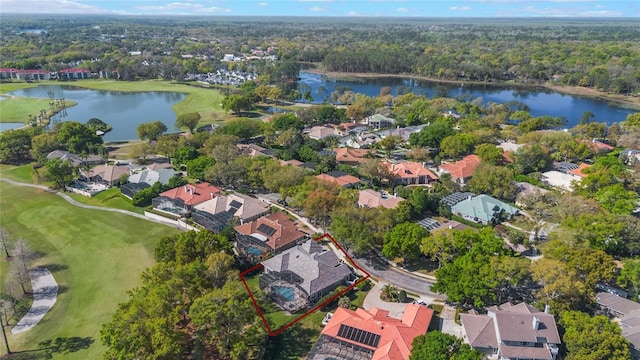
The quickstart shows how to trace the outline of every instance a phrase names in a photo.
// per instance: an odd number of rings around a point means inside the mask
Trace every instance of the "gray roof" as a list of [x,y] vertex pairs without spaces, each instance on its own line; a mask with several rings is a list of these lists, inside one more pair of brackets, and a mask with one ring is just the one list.
[[354,272],[329,249],[313,240],[309,240],[305,242],[287,250],[261,263],[266,269],[276,272],[290,271],[302,278],[303,282],[299,285],[309,296],[336,283],[337,280],[345,278]]
[[140,171],[135,173],[129,177],[129,183],[146,183],[152,185],[159,181],[161,184],[168,185],[169,179],[176,175],[175,170],[166,168],[164,169],[153,170],[149,169],[144,169]]
[[47,155],[47,159],[51,159],[56,158],[60,159],[64,161],[69,161],[73,165],[77,167],[81,165],[86,162],[87,163],[95,163],[103,161],[102,157],[98,155],[88,155],[84,158],[65,150],[54,150]]
[[260,215],[267,214],[270,210],[269,205],[261,201],[242,194],[232,194],[219,196],[194,206],[196,209],[213,214],[217,214],[223,212],[228,212],[235,216],[236,216],[243,220],[251,219]]
[[596,293],[596,300],[598,304],[607,308],[617,313],[624,314],[622,315],[630,314],[632,311],[640,309],[640,303],[635,302],[625,298],[623,298],[614,294],[604,292]]
[[543,344],[560,344],[561,341],[553,315],[539,311],[538,309],[525,303],[515,304],[506,303],[499,306],[487,307],[488,315],[480,315],[473,311],[468,314],[460,314],[460,318],[470,345],[480,348],[499,348],[499,354],[507,358],[553,359],[548,346],[529,347],[525,346],[514,346],[506,345],[505,340],[511,344],[521,342]]
[[494,217],[493,215],[502,211],[510,215],[514,215],[518,212],[517,208],[492,197],[488,195],[481,194],[475,197],[459,202],[452,206],[452,212],[457,213],[464,214],[470,217],[480,219],[486,222],[491,222]]

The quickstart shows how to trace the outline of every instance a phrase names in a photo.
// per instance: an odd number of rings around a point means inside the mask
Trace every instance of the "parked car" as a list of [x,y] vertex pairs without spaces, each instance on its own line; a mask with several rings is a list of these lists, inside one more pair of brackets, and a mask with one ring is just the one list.
[[427,304],[421,299],[417,299],[413,301],[413,304],[424,305],[426,306]]

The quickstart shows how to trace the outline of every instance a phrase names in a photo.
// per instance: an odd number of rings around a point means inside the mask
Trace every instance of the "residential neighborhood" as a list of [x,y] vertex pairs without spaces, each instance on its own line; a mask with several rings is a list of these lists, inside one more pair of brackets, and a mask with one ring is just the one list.
[[[0,257],[0,359],[131,359],[253,360],[264,359],[354,360],[557,360],[640,359],[640,131],[637,24],[596,4],[608,18],[591,19],[593,4],[554,2],[549,7],[574,5],[581,12],[569,23],[543,16],[535,21],[473,19],[452,23],[449,18],[404,18],[419,11],[399,2],[385,18],[374,21],[358,12],[335,13],[341,2],[301,1],[286,5],[314,12],[318,19],[284,15],[276,21],[259,16],[237,17],[235,2],[208,7],[194,2],[138,6],[136,11],[166,14],[113,16],[80,12],[76,15],[3,14],[0,80]],[[259,2],[255,11],[270,12],[276,4]],[[388,7],[393,2],[371,1],[368,8]],[[477,12],[477,7],[449,7],[449,11]],[[546,14],[533,2],[529,13]],[[190,16],[168,16],[179,8]],[[79,5],[68,3],[58,13]]]

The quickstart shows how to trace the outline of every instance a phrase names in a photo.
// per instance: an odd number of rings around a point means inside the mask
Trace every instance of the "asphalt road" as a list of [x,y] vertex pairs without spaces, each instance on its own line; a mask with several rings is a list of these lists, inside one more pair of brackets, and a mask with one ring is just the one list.
[[442,299],[446,299],[445,295],[431,292],[430,286],[435,282],[428,279],[402,271],[391,266],[373,253],[365,257],[353,258],[356,264],[380,281],[391,284],[401,289],[420,295],[426,295],[433,298]]

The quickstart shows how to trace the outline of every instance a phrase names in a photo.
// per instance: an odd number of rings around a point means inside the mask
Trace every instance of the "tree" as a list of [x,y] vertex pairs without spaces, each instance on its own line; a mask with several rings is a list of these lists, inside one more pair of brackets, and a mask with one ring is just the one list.
[[456,134],[452,122],[445,120],[438,120],[420,131],[419,133],[412,133],[410,136],[409,141],[412,146],[425,146],[439,149],[442,140],[448,136]]
[[215,161],[214,159],[208,156],[202,156],[195,159],[187,161],[186,165],[187,173],[191,178],[200,180],[204,178],[205,171],[210,167],[214,165]]
[[154,150],[152,146],[148,143],[146,142],[142,142],[144,143],[140,143],[136,144],[130,148],[129,155],[130,157],[139,161],[142,160],[143,162],[146,161],[147,156],[153,154]]
[[193,134],[196,127],[201,118],[200,114],[197,112],[191,112],[189,113],[185,113],[178,115],[175,126],[178,129],[185,127]]
[[89,119],[86,124],[89,127],[94,130],[107,131],[110,127],[110,126],[100,119],[95,117],[90,119]]
[[57,132],[57,140],[59,144],[63,146],[69,151],[75,154],[88,153],[95,153],[95,149],[103,143],[102,137],[96,135],[95,130],[84,124],[73,121],[64,121]]
[[604,187],[599,189],[596,193],[594,197],[603,208],[614,214],[631,214],[632,211],[638,207],[638,194],[634,191],[626,190],[622,183],[617,183],[617,184]]
[[338,307],[349,309],[351,308],[351,301],[349,297],[347,296],[343,296],[338,299]]
[[49,153],[60,148],[61,146],[58,142],[57,138],[57,134],[53,133],[45,133],[34,136],[31,141],[31,149],[30,153],[33,158],[39,160],[44,160]]
[[620,326],[610,321],[606,316],[591,316],[585,313],[576,311],[567,311],[562,313],[560,323],[565,330],[562,340],[567,349],[568,353],[565,359],[572,360],[631,359],[628,341],[621,334]]
[[477,193],[488,194],[492,196],[510,201],[515,200],[516,191],[513,172],[509,168],[492,165],[485,163],[481,163],[475,170],[472,178],[468,184],[470,190]]
[[35,253],[24,239],[19,239],[15,242],[11,252],[12,256],[12,259],[9,271],[19,283],[24,294],[27,293],[25,285],[30,282],[29,272],[28,272],[31,260],[33,260]]
[[410,360],[481,360],[484,358],[483,354],[466,344],[460,339],[454,336],[437,331],[430,331],[425,335],[421,335],[414,338],[411,351]]
[[480,158],[482,162],[488,163],[492,165],[497,165],[503,158],[504,149],[500,148],[493,144],[483,143],[475,147],[475,152]]
[[551,167],[552,160],[547,149],[544,148],[538,144],[529,144],[520,148],[512,154],[514,162],[513,165],[514,169],[517,174],[527,174],[535,172],[542,172]]
[[469,134],[459,133],[461,134],[456,134],[445,137],[441,142],[440,146],[441,150],[440,155],[446,157],[453,158],[457,158],[461,156],[466,155],[472,152],[476,143],[476,139],[473,135]]
[[244,287],[241,281],[229,281],[221,288],[216,288],[195,300],[189,312],[195,326],[204,333],[199,336],[199,340],[206,344],[213,344],[221,354],[228,356],[233,360],[237,360],[254,358],[261,352],[262,348],[268,337],[261,319],[257,314],[252,301]]
[[398,294],[398,288],[390,284],[386,284],[382,287],[381,292],[381,298],[386,301],[392,301],[397,298]]
[[138,138],[142,140],[157,140],[163,133],[167,131],[166,125],[160,121],[155,121],[153,122],[140,124],[136,129],[137,131]]
[[624,265],[617,279],[617,283],[624,287],[628,289],[632,299],[637,299],[640,294],[640,259],[626,259],[622,261]]
[[405,142],[403,138],[399,136],[392,135],[386,137],[380,141],[376,144],[384,153],[388,160],[397,146]]
[[222,101],[222,106],[225,111],[231,110],[234,114],[238,115],[241,111],[246,110],[250,110],[252,107],[251,101],[245,96],[237,94],[232,94],[225,97]]
[[420,255],[420,245],[424,238],[428,236],[429,232],[419,224],[407,222],[395,226],[391,232],[387,233],[384,237],[384,244],[382,250],[382,254],[389,258],[394,258],[402,256],[405,260],[416,260]]
[[232,135],[237,137],[241,139],[247,139],[253,137],[257,135],[261,132],[261,121],[252,119],[244,118],[240,118],[238,119],[234,119],[227,122],[221,127],[216,132],[220,134]]
[[75,167],[68,161],[64,161],[60,159],[56,158],[52,158],[46,162],[45,167],[46,168],[45,177],[50,181],[52,181],[57,189],[64,189],[66,184],[68,184],[73,178],[75,171]]
[[587,296],[587,290],[584,283],[579,279],[578,275],[575,271],[559,260],[543,258],[532,263],[531,266],[533,280],[539,283],[544,287],[537,292],[537,297],[542,304],[549,305],[554,313],[558,314],[565,310],[572,310],[579,309],[588,303]]
[[3,227],[0,227],[0,248],[1,246],[4,251],[7,259],[9,259],[11,256],[9,252],[10,236],[10,235],[7,229]]
[[300,120],[299,120],[295,114],[279,114],[273,116],[270,121],[270,125],[271,124],[275,130],[282,131],[290,129],[302,130],[304,126]]

